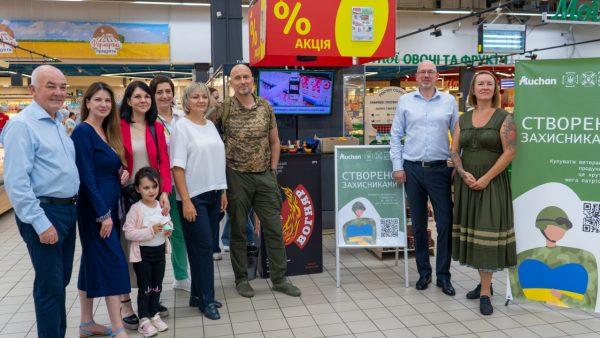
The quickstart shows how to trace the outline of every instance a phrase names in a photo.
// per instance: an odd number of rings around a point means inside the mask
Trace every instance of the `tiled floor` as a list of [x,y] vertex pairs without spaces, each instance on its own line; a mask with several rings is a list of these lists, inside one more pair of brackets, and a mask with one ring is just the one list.
[[[188,296],[187,292],[173,292],[170,286],[173,279],[169,262],[164,283],[163,304],[170,308],[171,315],[168,320],[170,329],[158,337],[209,337],[224,336],[247,337],[319,337],[323,336],[390,337],[435,337],[439,336],[482,337],[560,337],[565,336],[600,337],[600,316],[575,310],[563,310],[531,303],[504,305],[505,273],[497,273],[494,280],[496,295],[493,300],[496,310],[492,316],[484,317],[478,313],[478,302],[465,300],[464,293],[476,284],[476,272],[453,264],[452,279],[457,292],[457,297],[448,297],[434,286],[421,293],[413,288],[404,288],[402,260],[396,267],[393,259],[379,260],[366,250],[342,250],[342,288],[335,287],[335,243],[333,235],[324,237],[324,258],[325,272],[317,275],[291,277],[292,281],[302,288],[302,297],[294,298],[272,293],[266,280],[256,280],[252,282],[257,295],[251,299],[242,298],[234,291],[232,271],[227,253],[215,268],[215,284],[217,296],[225,305],[221,310],[222,319],[215,321],[203,319],[197,309],[187,307]],[[17,231],[13,214],[0,216],[0,337],[36,337],[34,307],[31,294],[33,273],[26,249]],[[68,326],[67,337],[78,337],[79,309],[76,288],[79,252],[78,248],[73,276],[67,292]],[[96,311],[96,321],[105,324],[109,322],[105,307],[101,300]],[[409,260],[411,285],[416,281],[416,270],[413,258]],[[131,337],[138,337],[137,332],[130,332]]]

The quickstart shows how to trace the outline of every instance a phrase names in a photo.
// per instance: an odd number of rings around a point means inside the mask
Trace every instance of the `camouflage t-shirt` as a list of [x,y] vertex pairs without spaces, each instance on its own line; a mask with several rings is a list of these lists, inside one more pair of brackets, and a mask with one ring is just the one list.
[[[223,132],[223,138],[225,145],[227,167],[242,172],[262,172],[270,169],[271,154],[269,136],[271,129],[276,127],[276,120],[271,106],[265,101],[253,95],[255,100],[254,106],[249,109],[245,107],[234,97],[217,106],[208,118]],[[224,127],[222,124],[223,106],[230,101],[230,108]]]

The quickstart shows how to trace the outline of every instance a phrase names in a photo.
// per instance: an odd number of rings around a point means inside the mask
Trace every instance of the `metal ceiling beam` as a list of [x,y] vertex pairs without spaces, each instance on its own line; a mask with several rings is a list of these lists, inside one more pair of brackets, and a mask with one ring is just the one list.
[[31,55],[36,55],[41,57],[44,58],[43,62],[61,62],[61,60],[57,58],[49,56],[45,54],[39,53],[35,51],[22,47],[0,39],[0,43],[10,46],[10,47],[24,51],[30,54]]

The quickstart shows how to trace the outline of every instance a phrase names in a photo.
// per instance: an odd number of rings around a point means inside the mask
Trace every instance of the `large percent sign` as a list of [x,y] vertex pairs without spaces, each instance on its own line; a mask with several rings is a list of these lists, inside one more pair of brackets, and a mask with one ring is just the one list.
[[303,17],[299,18],[297,17],[301,8],[302,4],[298,2],[296,2],[292,11],[290,15],[290,7],[287,3],[281,0],[274,5],[274,14],[277,19],[282,20],[287,20],[283,33],[287,35],[290,31],[293,25],[295,26],[295,31],[299,34],[304,36],[310,32],[311,28],[311,23],[307,18]]

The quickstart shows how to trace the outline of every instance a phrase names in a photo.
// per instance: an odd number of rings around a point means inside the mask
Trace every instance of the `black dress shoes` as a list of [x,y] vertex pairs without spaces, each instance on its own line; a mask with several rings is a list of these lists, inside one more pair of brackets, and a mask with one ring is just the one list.
[[[199,307],[200,304],[199,297],[190,297],[189,304],[190,307]],[[216,300],[214,302],[216,308],[220,308],[222,307],[222,303]]]
[[421,276],[417,282],[416,285],[416,289],[419,290],[424,290],[428,288],[428,284],[431,283],[432,279],[431,280],[431,275],[427,275],[429,276]]
[[169,312],[167,308],[161,304],[159,302],[159,315],[161,318],[165,318],[169,316]]
[[[481,288],[481,284],[478,284],[476,288],[470,291],[466,294],[466,298],[469,299],[479,299],[480,297]],[[491,295],[493,295],[493,287],[491,284],[490,287]]]
[[217,320],[221,318],[218,310],[215,303],[212,303],[207,306],[206,307],[202,312],[206,318],[208,318],[212,320]]
[[452,296],[456,295],[454,294],[456,293],[454,288],[449,280],[438,280],[436,284],[438,287],[442,288],[442,292],[447,295]]

